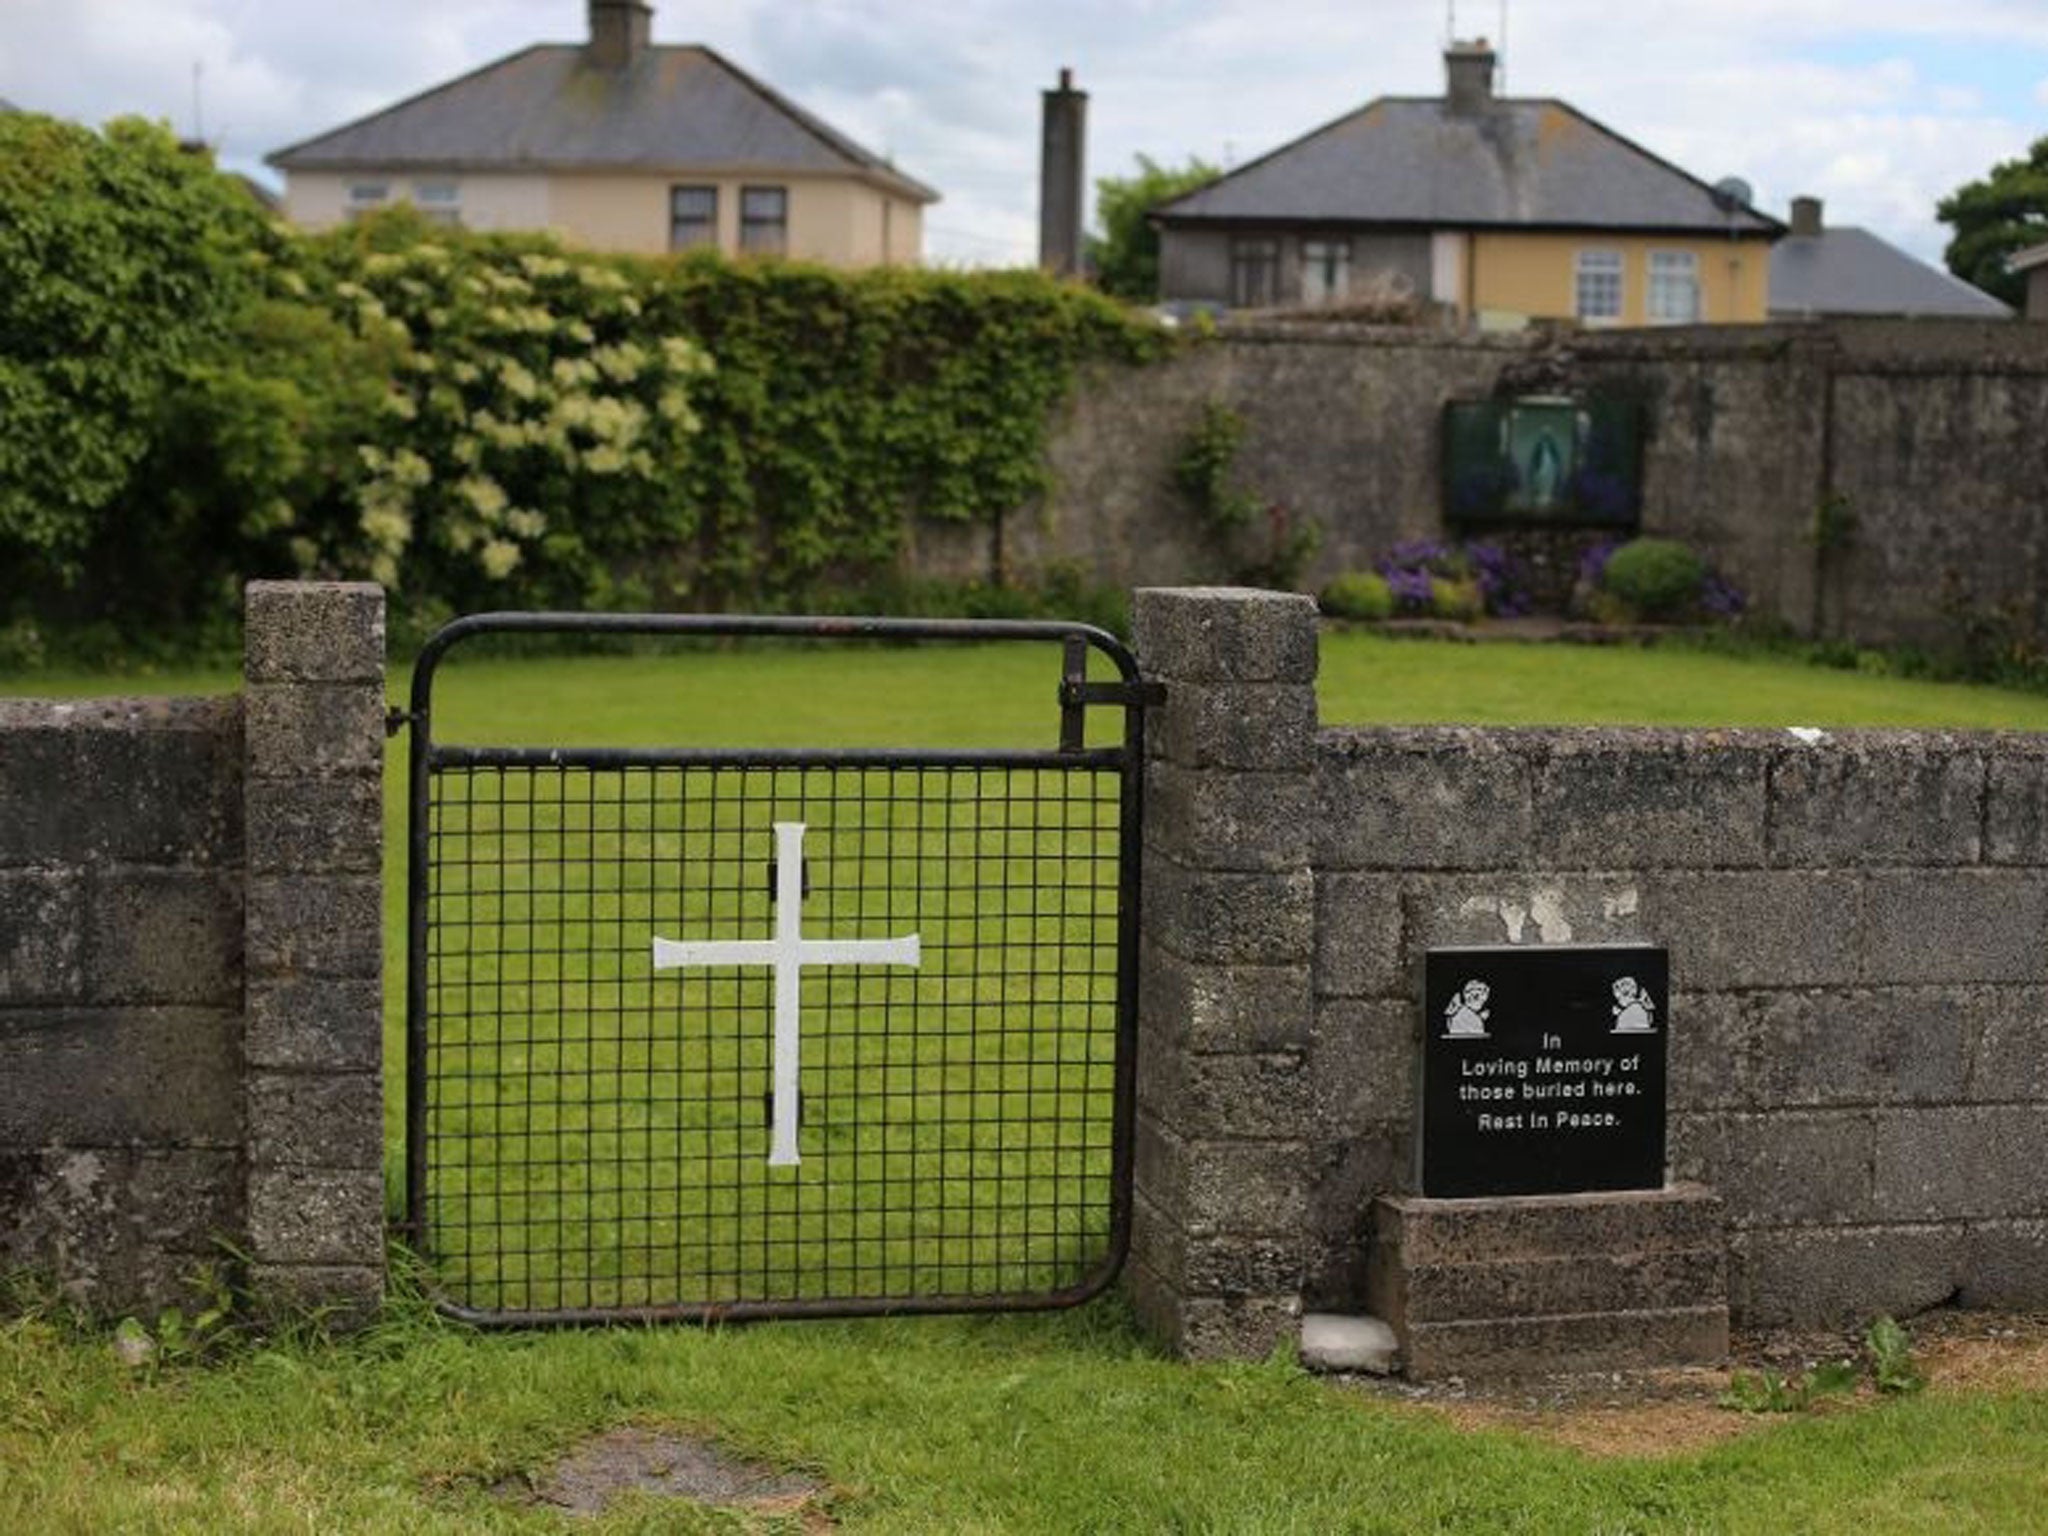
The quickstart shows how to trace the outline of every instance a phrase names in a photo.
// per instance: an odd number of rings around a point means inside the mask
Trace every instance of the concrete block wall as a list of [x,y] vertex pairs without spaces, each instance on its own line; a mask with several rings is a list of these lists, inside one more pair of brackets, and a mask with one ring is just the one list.
[[246,693],[224,698],[65,702],[0,700],[0,1265],[43,1273],[79,1302],[104,1313],[149,1309],[176,1300],[198,1264],[227,1262],[226,1242],[251,1261],[246,1279],[269,1300],[358,1313],[382,1294],[380,899],[383,618],[380,590],[351,584],[257,584],[248,593]]
[[[1191,1352],[1254,1352],[1278,1333],[1291,1273],[1306,1304],[1342,1309],[1360,1296],[1372,1198],[1412,1192],[1421,959],[1434,944],[1651,943],[1671,951],[1670,1178],[1707,1184],[1723,1199],[1729,1235],[1730,1303],[1737,1326],[1845,1321],[1940,1304],[2048,1306],[2048,739],[2008,734],[1640,730],[1316,729],[1311,699],[1269,709],[1282,687],[1231,675],[1230,646],[1286,659],[1296,688],[1309,692],[1316,619],[1307,600],[1263,593],[1142,591],[1137,608],[1140,662],[1170,690],[1152,725],[1134,1288],[1159,1332]],[[1241,1320],[1228,1335],[1196,1325],[1215,1316]]]

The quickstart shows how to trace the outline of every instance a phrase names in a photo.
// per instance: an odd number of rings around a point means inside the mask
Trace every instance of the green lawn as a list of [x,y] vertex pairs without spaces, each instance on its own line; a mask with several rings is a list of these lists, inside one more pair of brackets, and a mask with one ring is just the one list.
[[[135,1376],[104,1345],[34,1317],[0,1328],[0,1504],[8,1531],[559,1530],[571,1521],[498,1502],[486,1490],[603,1427],[632,1421],[706,1430],[744,1451],[819,1474],[838,1491],[831,1513],[849,1529],[887,1531],[1784,1531],[2048,1530],[2048,1396],[1927,1396],[1835,1418],[1772,1421],[1732,1445],[1660,1460],[1597,1461],[1509,1434],[1457,1432],[1423,1412],[1310,1380],[1278,1361],[1255,1367],[1184,1367],[1152,1356],[1114,1298],[1062,1316],[475,1335],[406,1306],[373,1335],[339,1346],[279,1345],[207,1367]],[[700,651],[683,658],[456,660],[446,670],[437,738],[469,743],[1052,745],[1054,657],[1038,648],[947,653]],[[2048,699],[1670,652],[1429,644],[1341,634],[1325,644],[1322,689],[1326,721],[1662,722],[2043,728]],[[525,988],[522,1018],[558,1020],[594,979],[545,969],[508,978],[496,937],[485,991]],[[519,891],[546,931],[610,916],[627,887],[533,887]],[[390,820],[390,1000],[400,997],[403,741],[394,744]],[[519,851],[591,837],[592,820],[567,805],[491,829]],[[744,1529],[645,1503],[574,1530]],[[671,830],[621,811],[598,835],[645,851]],[[22,693],[132,692],[130,679],[28,678]],[[217,676],[151,679],[151,691],[232,687]],[[756,1139],[760,1126],[741,1117],[695,1134]],[[779,817],[806,803],[795,790],[747,809]],[[888,926],[887,904],[854,915]],[[707,1102],[745,1102],[726,1085]],[[854,1043],[843,1067],[870,1064]]]

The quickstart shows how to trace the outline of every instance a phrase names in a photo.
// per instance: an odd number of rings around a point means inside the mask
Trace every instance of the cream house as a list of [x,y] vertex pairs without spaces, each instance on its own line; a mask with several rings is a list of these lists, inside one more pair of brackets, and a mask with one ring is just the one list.
[[318,229],[403,200],[433,219],[485,230],[550,230],[590,248],[651,254],[708,246],[726,252],[782,255],[847,267],[919,261],[924,208],[939,196],[705,47],[652,44],[650,8],[638,0],[588,0],[589,39],[581,45],[539,44],[267,158],[286,176],[285,210],[293,222]]

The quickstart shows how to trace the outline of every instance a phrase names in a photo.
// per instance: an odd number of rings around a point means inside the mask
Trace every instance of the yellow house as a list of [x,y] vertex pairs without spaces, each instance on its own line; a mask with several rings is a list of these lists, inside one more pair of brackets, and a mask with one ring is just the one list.
[[1496,57],[1483,40],[1447,51],[1447,92],[1442,98],[1382,98],[1152,211],[1160,233],[1162,299],[1256,309],[1413,298],[1447,307],[1462,321],[1505,328],[1542,318],[1608,326],[1764,321],[1769,309],[1770,247],[1785,226],[1751,208],[1739,182],[1713,188],[1557,100],[1497,97],[1492,90]]
[[286,176],[286,215],[303,226],[321,228],[396,202],[410,202],[430,218],[484,230],[550,230],[589,248],[651,254],[707,246],[727,252],[783,255],[846,267],[916,262],[921,258],[923,209],[939,196],[705,47],[655,45],[650,41],[651,9],[639,0],[588,0],[589,39],[581,45],[536,45],[372,115],[268,156]]

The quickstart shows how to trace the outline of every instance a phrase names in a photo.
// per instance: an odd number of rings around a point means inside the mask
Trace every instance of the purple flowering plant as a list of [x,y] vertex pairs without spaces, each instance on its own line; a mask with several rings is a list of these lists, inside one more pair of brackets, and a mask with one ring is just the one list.
[[1394,545],[1375,561],[1375,569],[1386,581],[1399,615],[1427,615],[1435,611],[1437,582],[1476,582],[1487,613],[1497,616],[1513,616],[1528,613],[1532,600],[1518,562],[1500,546],[1483,542],[1453,543],[1436,540],[1409,540]]

